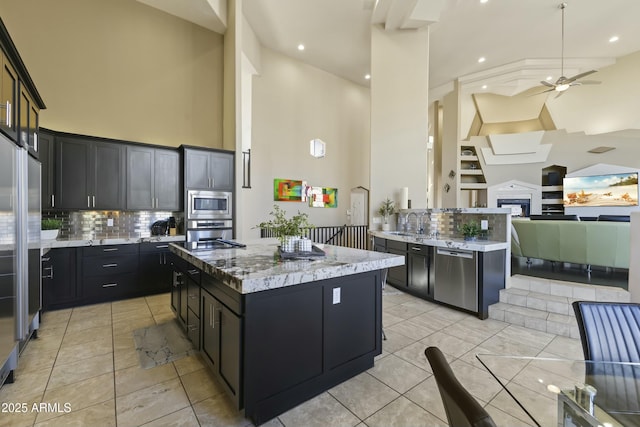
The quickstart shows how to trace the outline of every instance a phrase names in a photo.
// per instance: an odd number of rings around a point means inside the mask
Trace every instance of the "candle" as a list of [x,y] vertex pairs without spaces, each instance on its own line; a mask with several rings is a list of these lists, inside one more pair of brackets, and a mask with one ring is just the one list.
[[400,209],[408,209],[408,187],[402,187],[400,193],[400,201],[399,206],[400,204]]

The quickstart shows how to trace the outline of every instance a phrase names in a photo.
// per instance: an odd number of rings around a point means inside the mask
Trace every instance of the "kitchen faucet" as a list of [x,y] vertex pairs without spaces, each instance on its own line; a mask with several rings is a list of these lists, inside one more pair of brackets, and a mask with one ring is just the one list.
[[407,213],[405,217],[405,231],[409,231],[410,224],[409,222],[409,218],[412,214],[415,215],[416,219],[416,225],[415,230],[416,234],[422,234],[424,233],[423,222],[423,218],[425,214],[426,213],[421,213],[419,216],[417,212],[413,211],[408,213]]

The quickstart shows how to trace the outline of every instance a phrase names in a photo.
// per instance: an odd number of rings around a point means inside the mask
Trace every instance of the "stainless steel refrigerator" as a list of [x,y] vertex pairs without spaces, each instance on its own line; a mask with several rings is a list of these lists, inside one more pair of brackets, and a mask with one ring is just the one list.
[[18,256],[19,252],[18,237],[18,210],[19,206],[18,187],[18,175],[17,158],[20,149],[12,142],[0,134],[0,385],[6,381],[13,382],[13,370],[17,367],[18,349],[16,336],[17,326],[17,297],[19,285],[18,278]]

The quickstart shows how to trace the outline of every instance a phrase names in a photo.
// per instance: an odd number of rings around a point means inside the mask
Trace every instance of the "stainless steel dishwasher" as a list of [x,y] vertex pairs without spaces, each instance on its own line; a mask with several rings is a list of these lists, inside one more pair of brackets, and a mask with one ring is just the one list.
[[437,248],[435,259],[435,274],[434,299],[457,307],[476,312],[478,311],[478,291],[476,253],[473,251],[457,249],[441,248]]

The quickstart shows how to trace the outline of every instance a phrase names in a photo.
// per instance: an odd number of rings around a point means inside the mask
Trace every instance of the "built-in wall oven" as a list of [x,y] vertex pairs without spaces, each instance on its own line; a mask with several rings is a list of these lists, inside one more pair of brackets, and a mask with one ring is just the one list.
[[205,190],[187,190],[187,220],[200,220],[223,219],[231,220],[233,217],[233,212],[232,207],[233,203],[232,192],[228,192]]
[[187,249],[191,250],[207,248],[215,248],[222,245],[221,241],[230,240],[233,236],[233,225],[231,219],[225,220],[207,219],[209,220],[187,220],[187,240],[186,245]]

